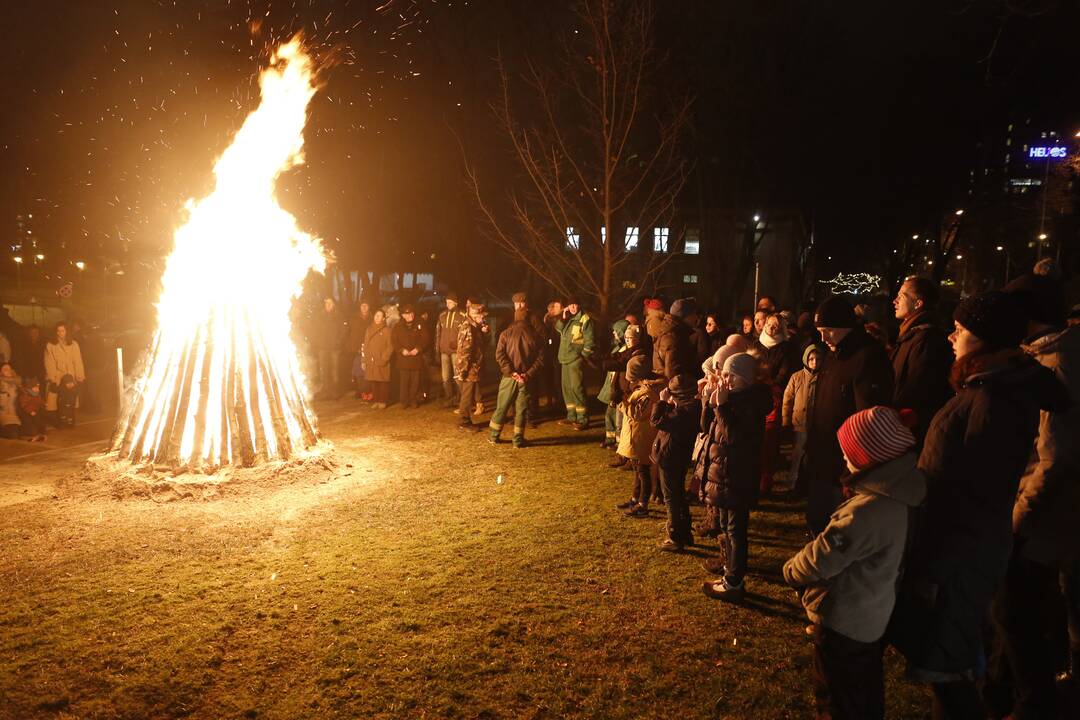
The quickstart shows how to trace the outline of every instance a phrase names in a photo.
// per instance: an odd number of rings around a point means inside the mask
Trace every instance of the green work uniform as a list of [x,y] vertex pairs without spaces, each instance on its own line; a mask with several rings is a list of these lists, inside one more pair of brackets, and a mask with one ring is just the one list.
[[507,414],[512,405],[514,409],[514,421],[513,444],[519,446],[524,443],[524,435],[526,416],[530,395],[528,383],[521,383],[511,377],[502,377],[499,384],[496,409],[489,423],[492,439],[498,439],[504,426]]
[[564,402],[567,409],[567,420],[583,425],[588,423],[587,404],[584,386],[584,377],[583,360],[591,356],[594,348],[593,320],[586,312],[581,312],[567,319],[560,319],[556,324],[555,329],[560,335],[560,344],[558,357],[562,370],[561,378]]

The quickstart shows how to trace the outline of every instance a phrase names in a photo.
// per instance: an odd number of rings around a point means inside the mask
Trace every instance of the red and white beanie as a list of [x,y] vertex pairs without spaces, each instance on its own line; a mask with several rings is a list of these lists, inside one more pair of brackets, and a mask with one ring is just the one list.
[[837,432],[838,441],[846,457],[856,469],[862,470],[872,466],[888,462],[901,456],[915,446],[915,439],[901,414],[892,408],[884,406],[876,406],[869,409],[857,412],[846,420]]

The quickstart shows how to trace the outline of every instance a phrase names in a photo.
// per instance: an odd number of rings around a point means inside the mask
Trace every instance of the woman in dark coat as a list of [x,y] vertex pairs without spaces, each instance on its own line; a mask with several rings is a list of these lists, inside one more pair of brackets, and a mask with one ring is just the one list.
[[981,635],[991,600],[1005,572],[1012,544],[1012,513],[1019,480],[1032,453],[1041,409],[1051,409],[1065,401],[1065,391],[1054,375],[1017,349],[1027,325],[1014,297],[994,291],[965,299],[954,313],[955,331],[949,336],[956,358],[951,375],[956,395],[933,417],[918,464],[929,484],[924,521],[912,547],[904,582],[890,628],[890,640],[907,658],[909,677],[933,684],[936,717],[954,718],[987,717],[974,681],[986,670]]
[[363,346],[363,357],[365,377],[371,392],[374,408],[385,409],[388,401],[391,372],[390,363],[393,356],[393,347],[390,330],[386,324],[384,310],[375,311],[371,325],[366,329]]
[[419,407],[421,389],[422,375],[426,368],[426,363],[423,353],[426,343],[426,331],[416,317],[415,310],[412,305],[404,305],[401,311],[401,320],[392,327],[391,335],[399,378],[399,401],[404,409]]

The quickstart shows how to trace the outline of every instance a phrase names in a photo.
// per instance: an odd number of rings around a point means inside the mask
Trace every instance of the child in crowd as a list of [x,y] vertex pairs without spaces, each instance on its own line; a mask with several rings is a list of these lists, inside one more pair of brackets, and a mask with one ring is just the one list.
[[803,368],[792,374],[785,391],[783,399],[782,422],[784,428],[794,428],[794,442],[791,458],[790,480],[792,490],[798,490],[798,477],[807,437],[807,422],[813,411],[817,387],[817,370],[819,359],[819,347],[811,344],[804,350],[802,358]]
[[735,353],[724,361],[718,384],[704,400],[702,427],[710,427],[709,449],[699,461],[707,464],[704,474],[705,482],[701,492],[707,511],[701,534],[719,536],[723,553],[719,561],[706,561],[706,569],[721,575],[718,579],[705,582],[703,591],[708,597],[732,601],[741,599],[744,592],[743,580],[747,561],[747,527],[750,511],[758,496],[766,416],[772,409],[772,396],[768,386],[758,381],[758,362],[748,353]]
[[910,509],[921,504],[926,492],[925,478],[916,467],[915,438],[896,411],[881,405],[851,415],[836,433],[850,474],[842,480],[849,498],[832,514],[828,527],[783,566],[785,582],[796,588],[814,626],[815,658],[813,678],[818,717],[873,719],[884,717],[883,645],[881,641],[894,606],[900,570],[907,538]]
[[697,383],[691,375],[677,375],[670,380],[668,387],[661,391],[658,402],[653,407],[650,423],[657,431],[651,455],[652,462],[657,467],[668,514],[667,537],[659,546],[662,551],[681,551],[684,547],[693,545],[689,506],[686,496],[685,478],[697,434],[700,427],[701,407],[697,397]]
[[41,383],[35,378],[27,378],[24,382],[18,396],[18,411],[22,426],[23,435],[30,441],[44,442],[47,438],[46,433],[45,400],[41,390]]
[[605,404],[605,436],[601,444],[604,449],[616,449],[618,442],[618,435],[621,424],[618,409],[620,398],[618,384],[618,376],[624,373],[628,357],[625,334],[630,324],[626,319],[613,322],[611,348],[608,357],[604,359],[603,368],[606,372],[604,383],[596,399]]
[[10,362],[3,362],[0,366],[0,437],[7,439],[18,439],[20,432],[20,422],[17,401],[20,382]]
[[628,459],[634,466],[635,478],[631,500],[618,506],[629,518],[648,518],[648,507],[652,490],[651,465],[651,448],[657,432],[650,423],[653,407],[659,399],[659,393],[664,384],[664,379],[653,380],[651,370],[651,358],[644,354],[632,356],[627,365],[626,378],[633,388],[623,401],[622,408],[624,419],[617,453]]

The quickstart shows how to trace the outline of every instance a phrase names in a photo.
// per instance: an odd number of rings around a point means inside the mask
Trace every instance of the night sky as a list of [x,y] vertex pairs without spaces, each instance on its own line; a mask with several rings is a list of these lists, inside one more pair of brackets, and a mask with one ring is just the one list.
[[[501,53],[511,67],[525,58],[551,63],[557,38],[575,28],[565,3],[500,0],[279,1],[121,0],[46,2],[6,4],[8,37],[3,47],[0,222],[12,233],[16,214],[33,215],[30,228],[55,254],[144,260],[165,254],[187,198],[207,192],[212,163],[257,100],[257,72],[272,45],[301,29],[326,65],[307,132],[307,165],[291,173],[280,188],[283,203],[345,260],[377,267],[426,262],[446,274],[483,284],[490,263],[476,269],[469,253],[493,252],[477,239],[477,214],[462,181],[462,148],[477,166],[510,184],[517,175],[488,107],[498,87],[493,57]],[[687,191],[717,207],[752,212],[762,208],[793,208],[812,218],[821,247],[852,271],[905,233],[929,230],[943,213],[960,206],[977,141],[1013,116],[1027,114],[1070,134],[1080,127],[1080,50],[1074,36],[1080,17],[1074,3],[1056,2],[758,2],[672,0],[657,3],[657,38],[667,57],[659,69],[661,89],[695,96],[695,123],[686,151],[697,167]],[[1010,14],[1015,5],[1033,12]]]

